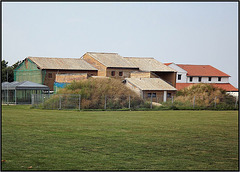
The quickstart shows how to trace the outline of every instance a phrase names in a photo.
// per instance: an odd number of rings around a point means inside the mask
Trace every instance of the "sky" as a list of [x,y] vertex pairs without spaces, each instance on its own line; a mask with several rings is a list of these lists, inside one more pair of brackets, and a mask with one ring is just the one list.
[[144,2],[130,3],[120,2],[102,3],[92,2],[91,3],[75,2],[2,2],[2,60],[6,60],[11,65],[29,56],[40,57],[80,58],[85,52],[100,52],[117,53],[124,57],[152,57],[163,63],[168,62],[172,62],[179,64],[210,65],[230,75],[230,83],[238,88],[238,2],[154,2],[150,3]]

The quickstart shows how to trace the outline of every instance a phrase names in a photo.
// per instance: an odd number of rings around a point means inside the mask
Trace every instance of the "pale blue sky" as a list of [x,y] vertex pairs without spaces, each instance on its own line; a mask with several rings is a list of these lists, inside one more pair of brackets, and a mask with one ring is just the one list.
[[11,2],[2,2],[3,15],[2,22],[3,31],[2,29],[2,59],[7,60],[10,65],[29,56],[46,57],[81,57],[84,53],[89,51],[96,52],[115,52],[122,56],[147,57],[153,57],[161,62],[172,62],[182,64],[196,64],[211,65],[232,76],[229,81],[237,88],[238,86],[238,2],[219,2],[203,3],[205,2],[191,3],[184,2],[178,3],[157,2],[151,3],[117,3],[113,2],[109,3],[82,3],[78,2],[66,3],[55,2],[49,3],[43,2],[21,3]]

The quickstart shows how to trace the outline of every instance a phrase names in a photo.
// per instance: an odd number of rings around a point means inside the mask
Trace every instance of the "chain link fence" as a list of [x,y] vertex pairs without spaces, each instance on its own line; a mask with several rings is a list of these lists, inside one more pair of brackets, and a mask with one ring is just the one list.
[[166,102],[163,101],[163,97],[153,97],[142,99],[138,97],[126,96],[107,95],[103,95],[99,97],[90,98],[90,96],[82,96],[78,94],[32,94],[32,106],[36,108],[51,109],[59,109],[57,110],[66,109],[84,110],[91,109],[100,110],[117,109],[126,110],[130,109],[135,110],[154,109],[158,110],[176,109],[174,110],[181,109],[223,109],[221,110],[228,109],[238,109],[238,97],[233,97],[228,100],[223,100],[219,97],[215,97],[211,99],[202,100],[201,97],[193,97],[192,100],[178,100],[176,96],[168,97]]

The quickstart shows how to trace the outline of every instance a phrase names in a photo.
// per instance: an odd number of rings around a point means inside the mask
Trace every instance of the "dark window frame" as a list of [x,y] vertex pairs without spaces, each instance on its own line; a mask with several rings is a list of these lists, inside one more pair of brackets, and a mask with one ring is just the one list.
[[153,97],[153,98],[157,97],[157,94],[155,93],[147,93],[147,97],[151,97],[149,98]]
[[119,73],[119,76],[123,76],[123,72],[121,70]]
[[212,81],[212,77],[208,77],[208,81]]
[[190,75],[189,82],[192,82],[193,81],[193,77],[191,76]]
[[167,98],[171,98],[172,96],[172,94],[171,93],[167,93]]
[[111,71],[111,76],[115,76],[115,71]]
[[52,73],[48,73],[48,78],[53,78],[53,74]]
[[218,81],[220,82],[222,78],[223,77],[218,77]]
[[201,82],[202,81],[202,77],[198,77],[198,82]]
[[179,74],[178,75],[178,80],[181,80],[181,76],[183,75]]

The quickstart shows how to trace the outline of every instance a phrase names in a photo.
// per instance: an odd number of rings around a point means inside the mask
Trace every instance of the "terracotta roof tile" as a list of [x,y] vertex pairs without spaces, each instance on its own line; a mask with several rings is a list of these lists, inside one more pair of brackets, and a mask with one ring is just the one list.
[[165,63],[163,64],[168,66],[173,63]]
[[180,67],[188,72],[187,75],[188,76],[220,76],[218,77],[222,76],[229,77],[231,76],[215,68],[210,65],[190,65],[176,64]]

